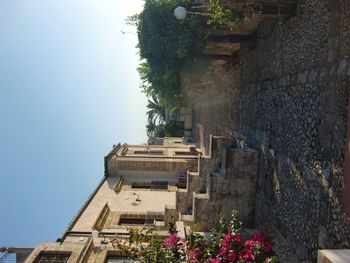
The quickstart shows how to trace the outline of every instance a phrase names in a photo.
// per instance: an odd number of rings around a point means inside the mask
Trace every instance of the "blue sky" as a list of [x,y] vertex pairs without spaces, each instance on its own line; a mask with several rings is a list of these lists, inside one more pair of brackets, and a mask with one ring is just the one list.
[[[136,69],[139,62],[137,43],[136,28],[126,26],[125,18],[142,10],[142,0],[117,1],[109,0],[0,0],[0,198],[1,205],[0,228],[0,246],[36,246],[39,242],[56,240],[103,176],[103,158],[111,149],[113,144],[120,142],[139,143],[146,143],[145,126],[146,98],[138,87],[140,82]],[[122,35],[121,31],[131,32]]]

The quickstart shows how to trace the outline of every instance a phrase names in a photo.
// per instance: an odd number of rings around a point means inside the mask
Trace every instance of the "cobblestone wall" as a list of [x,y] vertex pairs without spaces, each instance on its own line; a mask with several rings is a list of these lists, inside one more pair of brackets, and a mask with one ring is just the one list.
[[249,143],[262,151],[259,168],[257,203],[255,220],[258,227],[272,224],[276,234],[276,248],[282,262],[313,262],[316,258],[318,248],[349,248],[350,236],[350,227],[340,205],[345,139],[346,135],[347,107],[349,100],[350,74],[350,61],[348,56],[350,49],[350,1],[324,0],[305,0],[299,2],[297,16],[282,23],[273,19],[264,22],[258,29],[258,42],[254,50],[247,46],[241,48],[241,84],[240,88],[241,110],[241,133],[247,136]]

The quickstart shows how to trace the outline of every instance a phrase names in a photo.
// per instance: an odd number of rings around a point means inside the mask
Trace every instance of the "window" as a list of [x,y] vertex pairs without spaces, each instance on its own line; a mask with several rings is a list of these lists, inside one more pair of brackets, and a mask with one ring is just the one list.
[[68,262],[69,257],[71,254],[71,252],[58,252],[42,251],[40,253],[35,261],[35,263],[64,263]]
[[131,186],[132,188],[143,189],[166,189],[164,190],[168,189],[168,181],[152,181],[150,182],[133,182]]
[[120,216],[119,225],[128,225],[132,226],[139,225],[152,225],[156,222],[154,221],[159,221],[164,222],[164,214],[161,212],[151,211],[149,211],[145,213],[129,213],[123,214]]
[[150,150],[146,151],[134,151],[134,154],[137,155],[163,155],[163,150]]
[[106,263],[139,263],[139,261],[133,260],[126,257],[113,256],[109,256],[106,261]]
[[168,181],[151,181],[151,188],[154,189],[168,189]]
[[148,182],[133,182],[132,184],[132,188],[146,189],[150,189],[151,188],[151,184]]
[[175,155],[198,155],[198,153],[195,149],[195,151],[175,151]]
[[147,223],[149,224],[153,223],[153,220],[146,220],[146,218],[121,218],[119,224],[122,225],[143,225]]

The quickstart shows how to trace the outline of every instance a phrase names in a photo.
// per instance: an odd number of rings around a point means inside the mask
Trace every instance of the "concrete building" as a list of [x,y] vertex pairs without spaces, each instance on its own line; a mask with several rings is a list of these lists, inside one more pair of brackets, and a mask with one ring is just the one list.
[[116,236],[128,236],[129,228],[141,229],[147,226],[151,226],[158,236],[163,237],[168,236],[167,225],[170,217],[175,217],[179,237],[186,237],[186,231],[193,230],[206,232],[217,226],[220,213],[230,215],[233,209],[240,211],[240,217],[245,223],[245,227],[252,227],[256,188],[258,156],[257,151],[253,150],[222,137],[210,136],[208,155],[203,154],[201,149],[195,145],[182,138],[166,138],[157,141],[158,145],[135,145],[119,144],[113,147],[112,151],[105,157],[105,176],[61,236],[55,242],[43,243],[36,247],[29,257],[26,262],[83,262],[130,262],[115,246]]
[[[192,139],[190,144],[182,138],[164,138],[155,145],[135,145],[119,144],[113,147],[112,151],[105,157],[105,176],[61,236],[56,242],[44,243],[36,247],[26,262],[128,262],[124,255],[119,253],[114,246],[115,235],[129,235],[128,228],[142,229],[145,225],[151,226],[158,235],[165,238],[168,234],[166,225],[172,215],[176,220],[178,235],[185,237],[186,231],[192,228],[203,231],[207,231],[216,225],[220,213],[230,214],[233,209],[239,210],[242,219],[250,226],[252,225],[256,179],[256,166],[258,155],[250,150],[231,146],[227,138],[211,136],[210,141],[210,147],[208,155],[203,155],[201,149],[194,145]],[[240,169],[232,169],[231,164],[239,165]],[[232,202],[232,196],[237,196],[236,200]]]
[[[129,262],[125,257],[113,248],[113,239],[117,235],[128,235],[128,228],[140,229],[147,225],[152,226],[158,235],[166,237],[167,233],[167,221],[170,216],[175,216],[178,220],[177,209],[177,191],[187,189],[187,172],[198,172],[198,159],[201,152],[196,146],[184,143],[182,138],[165,138],[162,145],[135,145],[119,144],[113,147],[112,151],[105,157],[105,176],[61,236],[55,242],[43,243],[37,246],[25,262]],[[182,222],[177,222],[180,235],[184,235],[184,228]]]

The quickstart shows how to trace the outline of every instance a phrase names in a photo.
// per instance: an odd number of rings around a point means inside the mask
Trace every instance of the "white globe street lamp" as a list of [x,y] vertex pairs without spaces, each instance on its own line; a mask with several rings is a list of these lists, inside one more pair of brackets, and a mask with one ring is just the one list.
[[176,7],[174,11],[174,15],[176,18],[176,19],[180,20],[184,20],[187,14],[187,10],[183,7],[181,6],[177,6],[179,7]]

